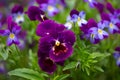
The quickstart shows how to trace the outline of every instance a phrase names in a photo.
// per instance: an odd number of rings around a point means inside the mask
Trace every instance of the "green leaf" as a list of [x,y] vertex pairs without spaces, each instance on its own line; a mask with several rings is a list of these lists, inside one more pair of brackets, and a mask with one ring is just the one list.
[[19,68],[21,69],[16,69],[7,73],[11,76],[12,76],[12,75],[24,78],[31,80],[44,80],[43,76],[41,76],[41,74],[36,71],[35,71],[31,69],[23,68]]
[[72,62],[70,63],[63,68],[63,71],[70,69],[75,68],[77,64],[77,62]]
[[69,76],[69,74],[65,74],[61,75],[57,75],[53,80],[63,80]]
[[4,60],[7,60],[8,56],[8,52],[9,52],[7,48],[7,50],[3,49],[4,50],[0,52],[0,54]]
[[99,71],[101,72],[105,72],[104,71],[101,67],[95,66],[94,68]]

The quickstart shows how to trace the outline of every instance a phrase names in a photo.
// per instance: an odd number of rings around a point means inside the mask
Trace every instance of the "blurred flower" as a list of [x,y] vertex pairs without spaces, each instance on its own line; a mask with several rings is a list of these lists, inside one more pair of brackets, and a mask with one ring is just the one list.
[[106,13],[102,13],[101,16],[102,19],[105,23],[108,29],[108,30],[111,34],[116,33],[120,30],[119,29],[117,25],[117,23],[120,23],[119,20],[113,17],[110,17],[110,15]]
[[2,18],[2,13],[0,13],[0,29],[2,26],[1,20]]
[[82,27],[80,27],[81,31],[83,32],[82,37],[83,38],[90,39],[90,42],[94,44],[98,43],[99,41],[104,39],[108,37],[110,35],[104,30],[106,27],[106,23],[103,21],[102,21],[98,23],[95,23],[97,22],[93,19],[89,19],[87,24],[86,25],[82,25]]
[[14,6],[11,11],[14,21],[19,24],[23,22],[24,22],[24,16],[23,7],[19,5],[14,5]]
[[8,29],[4,30],[0,30],[0,35],[4,36],[8,36],[7,43],[8,46],[12,46],[10,45],[14,44],[18,45],[19,44],[18,35],[21,29],[21,27],[16,24],[16,23],[12,21],[12,17],[10,17],[12,16],[8,17],[8,23],[7,21],[8,25]]
[[85,15],[86,15],[84,11],[78,12],[77,10],[73,9],[70,13],[71,19],[73,22],[77,22],[77,23],[81,28],[82,24],[87,24],[87,21],[85,19]]
[[0,73],[2,74],[6,72],[5,66],[5,62],[4,61],[0,61]]
[[18,46],[21,50],[24,49],[25,49],[26,44],[25,46],[27,33],[26,31],[20,31],[19,35],[18,36],[20,42]]
[[47,19],[47,18],[42,10],[40,10],[40,8],[36,6],[31,6],[27,9],[29,10],[26,12],[28,16],[30,19],[30,20],[34,20],[32,21],[36,20],[43,21]]
[[96,0],[83,0],[88,3],[91,8],[94,8],[96,6],[93,4],[97,3]]
[[114,54],[113,55],[116,60],[116,64],[120,67],[120,47],[116,47],[115,50]]

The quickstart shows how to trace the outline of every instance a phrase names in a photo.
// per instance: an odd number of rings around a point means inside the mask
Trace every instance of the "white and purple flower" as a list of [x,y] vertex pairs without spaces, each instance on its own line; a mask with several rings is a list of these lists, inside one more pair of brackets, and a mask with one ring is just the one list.
[[14,21],[19,24],[23,22],[24,22],[24,16],[23,7],[19,5],[14,5],[14,6],[11,11]]
[[87,20],[86,22],[85,17],[86,15],[84,11],[78,12],[78,11],[74,9],[70,12],[71,20],[72,21],[76,23],[77,21],[77,23],[81,28],[82,24],[87,24]]

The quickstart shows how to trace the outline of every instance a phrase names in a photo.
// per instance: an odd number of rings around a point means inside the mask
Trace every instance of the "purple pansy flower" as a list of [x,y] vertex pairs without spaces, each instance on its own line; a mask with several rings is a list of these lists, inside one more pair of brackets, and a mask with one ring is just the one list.
[[90,39],[90,42],[94,44],[98,43],[99,41],[104,39],[108,37],[110,35],[104,30],[106,27],[107,26],[105,21],[100,21],[99,23],[95,23],[97,22],[93,19],[89,19],[87,24],[83,24],[81,28],[80,26],[80,28],[83,33],[81,36],[82,36],[82,38]]
[[19,44],[18,35],[21,29],[21,27],[16,24],[16,23],[12,21],[12,17],[10,17],[12,16],[8,17],[8,29],[4,30],[0,30],[0,35],[4,36],[8,36],[7,43],[8,46],[12,45],[13,43],[17,45]]
[[116,60],[116,64],[120,67],[120,47],[116,47],[115,51],[113,55]]
[[23,7],[19,5],[14,5],[14,6],[11,11],[14,21],[19,24],[23,22],[24,22],[24,16]]
[[[64,25],[59,24],[51,20],[47,20],[43,22],[41,26],[38,26],[37,31],[41,30],[39,31],[42,32],[38,34],[40,34],[44,37],[41,38],[43,42],[39,41],[41,42],[40,46],[41,50],[45,52],[45,51],[49,51],[49,55],[50,59],[54,61],[54,62],[58,62],[66,60],[72,53],[73,51],[72,45],[74,44],[75,40],[75,36],[73,32],[69,30],[64,30]],[[48,27],[49,22],[50,24]],[[47,35],[45,34],[48,33]]]
[[[48,16],[52,17],[53,16],[59,13],[59,9],[56,7],[57,1],[55,0],[50,0],[44,1],[46,0],[42,0],[39,2],[40,8],[40,9],[46,12],[47,12]],[[36,1],[38,2],[39,0]],[[42,1],[43,1],[43,2],[42,3]]]
[[102,13],[101,16],[102,20],[105,22],[106,26],[108,29],[109,33],[114,34],[112,33],[116,33],[120,30],[119,29],[117,25],[119,22],[119,20],[113,17],[110,17],[110,15],[106,13]]
[[85,19],[85,15],[86,15],[84,11],[78,12],[78,11],[74,9],[70,12],[71,20],[74,22],[78,22],[76,23],[80,26],[82,26],[82,24],[87,24],[87,21]]
[[108,37],[109,34],[104,30],[103,30],[106,26],[104,23],[100,22],[99,22],[97,26],[98,27],[94,27],[90,28],[88,32],[90,32],[90,39],[93,44],[94,42],[94,40],[95,38],[101,40],[107,37]]
[[85,0],[83,1],[88,2],[89,6],[92,8],[94,8],[96,6],[93,4],[97,3],[96,0]]
[[29,19],[34,21],[35,20],[43,21],[47,19],[47,18],[42,10],[40,10],[40,8],[36,6],[31,6],[27,9],[29,10],[25,13],[27,13],[29,18],[31,18]]

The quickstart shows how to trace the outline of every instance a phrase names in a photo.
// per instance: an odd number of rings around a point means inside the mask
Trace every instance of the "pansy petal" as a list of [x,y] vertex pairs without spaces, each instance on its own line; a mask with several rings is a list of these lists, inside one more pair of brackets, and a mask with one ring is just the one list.
[[67,31],[62,32],[62,36],[66,43],[70,44],[68,45],[73,45],[76,40],[75,34],[71,31],[69,30],[65,30]]
[[7,41],[7,45],[10,46],[13,44],[13,40],[8,37]]
[[9,30],[0,30],[0,35],[5,36],[9,36],[10,32]]
[[71,45],[67,45],[66,43],[66,47],[67,49],[65,53],[60,51],[61,52],[56,53],[58,54],[57,56],[53,50],[50,51],[49,55],[52,60],[56,62],[64,61],[65,60],[72,55],[73,51],[73,49]]
[[56,70],[57,66],[56,65],[50,58],[46,57],[47,58],[40,58],[38,62],[39,62],[39,66],[40,66],[42,70],[50,74],[51,74]]

